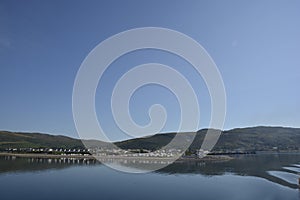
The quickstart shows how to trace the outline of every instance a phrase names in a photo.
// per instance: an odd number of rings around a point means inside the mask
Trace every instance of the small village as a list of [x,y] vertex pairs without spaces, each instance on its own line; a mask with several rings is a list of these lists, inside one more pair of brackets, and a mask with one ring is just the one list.
[[120,149],[105,149],[101,148],[87,149],[79,149],[73,148],[75,149],[59,148],[8,148],[1,152],[27,154],[43,154],[47,155],[68,156],[91,156],[91,155],[99,157],[111,156],[126,157],[148,157],[167,158],[178,157],[182,155],[182,157],[202,157],[210,153],[209,151],[205,151],[201,149],[193,153],[188,150],[183,153],[181,149],[163,149],[154,151],[150,151],[146,149],[126,149],[128,150]]

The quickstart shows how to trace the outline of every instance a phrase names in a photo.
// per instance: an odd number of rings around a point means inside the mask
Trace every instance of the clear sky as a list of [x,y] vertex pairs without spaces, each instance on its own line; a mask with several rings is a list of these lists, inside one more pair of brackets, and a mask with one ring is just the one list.
[[[300,1],[291,0],[249,1],[147,1],[62,1],[58,0],[44,1],[30,1],[0,0],[0,130],[36,131],[77,137],[72,115],[72,90],[76,74],[83,60],[96,45],[110,36],[128,29],[149,26],[165,27],[179,31],[195,39],[207,50],[219,68],[225,84],[227,96],[227,114],[224,129],[249,126],[266,125],[300,127],[300,94],[299,90],[300,76]],[[123,139],[117,134],[118,130],[114,124],[110,110],[110,93],[116,81],[124,73],[135,65],[151,62],[163,63],[173,67],[185,75],[197,92],[201,111],[201,127],[207,127],[210,116],[210,100],[205,85],[186,62],[171,54],[154,50],[145,50],[130,53],[114,62],[101,79],[96,98],[97,116],[106,129],[113,133],[112,139]],[[161,103],[166,107],[169,117],[164,131],[176,130],[180,118],[178,103],[173,95],[165,89],[157,86],[145,86],[133,95],[130,106],[133,118],[140,124],[146,124],[148,120],[147,109],[154,103]]]

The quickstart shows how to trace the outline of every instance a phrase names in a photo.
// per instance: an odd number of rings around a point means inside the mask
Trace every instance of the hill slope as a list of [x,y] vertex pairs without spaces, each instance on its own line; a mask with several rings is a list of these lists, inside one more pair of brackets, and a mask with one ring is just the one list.
[[[232,151],[233,150],[272,150],[276,148],[279,150],[300,150],[300,129],[294,128],[272,127],[253,127],[249,128],[241,128],[229,130],[223,132],[214,149],[215,151],[224,150]],[[64,136],[56,136],[47,134],[35,133],[19,133],[4,131],[0,131],[0,149],[11,148],[26,148],[30,147],[37,148],[41,147],[48,148],[84,148],[84,146],[80,140]],[[176,133],[167,133],[163,134],[157,134],[149,137],[133,139],[114,143],[118,146],[124,149],[144,149],[155,150],[169,143],[174,137]],[[189,149],[193,151],[200,148],[206,133],[207,129],[203,129],[198,131]],[[192,139],[191,133],[179,133],[180,142],[174,145],[175,149],[177,144],[179,148],[183,143]],[[94,140],[84,141],[89,143],[91,147],[108,147],[110,144],[103,142]]]
[[19,133],[4,131],[0,131],[0,147],[1,149],[6,148],[30,148],[28,147],[37,148],[41,147],[48,148],[83,148],[83,144],[80,140],[64,136],[56,136],[47,134],[35,133]]
[[[300,129],[294,128],[272,127],[253,127],[249,128],[242,128],[225,131],[224,130],[213,150],[217,151],[222,150],[226,150],[230,151],[237,150],[243,150],[250,151],[255,150],[257,151],[278,149],[279,150],[300,150]],[[146,138],[142,138],[129,140],[116,143],[119,146],[123,148],[137,148],[141,147],[152,150],[157,149],[171,141],[175,134],[176,133],[169,133],[167,134],[159,134]],[[207,129],[202,129],[197,132],[193,142],[189,148],[193,151],[200,148],[205,136]],[[192,138],[189,133],[179,133],[185,135],[182,140],[187,140]]]
[[[8,148],[55,148],[78,149],[84,149],[85,147],[80,139],[77,139],[65,136],[59,135],[54,135],[38,133],[28,133],[16,132],[0,131],[0,150],[3,149],[1,150]],[[87,144],[89,148],[98,147],[98,146],[107,147],[109,146],[109,144],[101,141],[93,140],[84,140],[85,144]]]

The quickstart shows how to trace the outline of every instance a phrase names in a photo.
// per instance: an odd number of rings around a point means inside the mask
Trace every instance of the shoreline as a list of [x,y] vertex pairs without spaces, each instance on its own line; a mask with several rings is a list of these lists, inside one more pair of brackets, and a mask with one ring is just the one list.
[[[41,154],[21,153],[8,153],[2,152],[1,151],[0,156],[12,156],[22,158],[30,158],[51,159],[80,159],[97,160],[101,161],[102,160],[112,159],[119,160],[126,160],[124,159],[133,160],[137,159],[142,160],[154,160],[169,161],[173,160],[173,158],[165,157],[152,157],[132,156],[116,156],[118,155],[112,156],[100,156],[96,157],[91,155],[61,155]],[[226,155],[208,155],[202,158],[192,157],[181,157],[175,160],[178,161],[224,161],[235,159],[233,157]]]

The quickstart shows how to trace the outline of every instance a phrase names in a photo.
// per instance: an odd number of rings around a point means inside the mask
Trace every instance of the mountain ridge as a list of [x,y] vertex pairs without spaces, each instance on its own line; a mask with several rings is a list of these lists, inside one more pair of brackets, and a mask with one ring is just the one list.
[[[222,131],[222,133],[218,141],[213,150],[216,151],[227,151],[240,150],[247,151],[249,150],[256,151],[275,150],[296,151],[300,150],[300,128],[285,127],[277,126],[257,126],[253,127],[237,128]],[[45,133],[37,133],[2,131],[0,131],[0,151],[9,148],[74,148],[76,149],[85,148],[81,140],[63,135],[53,135]],[[174,137],[176,133],[172,132],[170,133],[160,133],[145,137],[115,142],[114,144],[124,149],[139,149],[156,150],[168,144]],[[178,133],[181,140],[183,142],[192,138],[192,134],[195,133],[195,137],[189,148],[192,152],[200,148],[207,130],[207,129],[202,129],[196,132],[190,132]],[[102,141],[94,140],[83,140],[84,143],[88,145],[89,148],[97,147],[108,148],[112,148],[111,144]],[[180,146],[180,142],[174,145]]]

